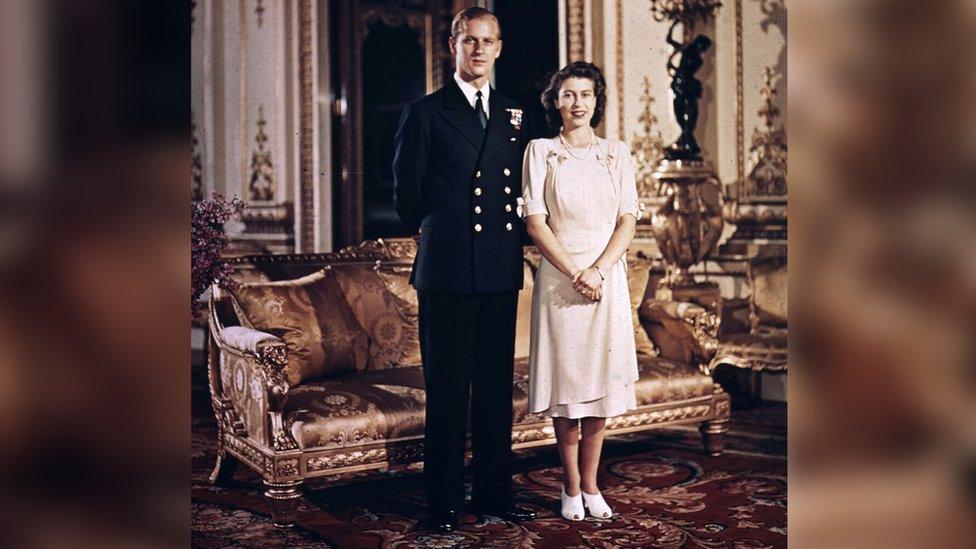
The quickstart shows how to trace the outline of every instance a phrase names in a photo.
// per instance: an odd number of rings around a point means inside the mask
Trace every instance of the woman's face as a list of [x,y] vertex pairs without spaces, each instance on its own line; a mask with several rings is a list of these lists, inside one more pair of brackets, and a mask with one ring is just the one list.
[[562,83],[556,101],[556,107],[562,118],[564,129],[571,130],[583,126],[588,126],[593,116],[597,102],[594,81],[587,78],[569,77]]

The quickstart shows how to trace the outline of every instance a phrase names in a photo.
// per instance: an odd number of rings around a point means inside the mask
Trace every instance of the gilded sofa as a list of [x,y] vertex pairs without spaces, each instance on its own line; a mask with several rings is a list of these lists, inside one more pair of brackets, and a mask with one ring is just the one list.
[[[421,461],[423,452],[424,390],[417,334],[416,294],[407,282],[416,244],[412,239],[375,240],[334,253],[247,256],[233,259],[235,278],[243,283],[232,292],[214,288],[210,303],[209,380],[219,439],[217,461],[210,479],[214,484],[227,481],[240,461],[262,475],[274,523],[283,526],[293,523],[302,483],[307,479]],[[636,256],[628,259],[635,332],[641,377],[636,386],[638,410],[607,421],[608,436],[669,425],[698,422],[707,453],[721,454],[730,407],[728,395],[695,365],[658,356],[636,314],[647,284],[650,260]],[[532,278],[540,257],[534,248],[525,248],[525,288],[519,296],[512,445],[514,449],[555,443],[550,419],[527,413],[527,357]]]

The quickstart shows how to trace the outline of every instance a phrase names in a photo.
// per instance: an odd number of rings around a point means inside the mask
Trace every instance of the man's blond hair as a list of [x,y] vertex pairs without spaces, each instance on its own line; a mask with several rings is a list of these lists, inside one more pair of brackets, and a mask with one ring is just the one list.
[[451,25],[451,36],[456,39],[462,33],[462,23],[477,19],[489,19],[494,22],[498,32],[499,38],[501,38],[501,26],[496,16],[491,12],[484,8],[478,7],[469,7],[457,13],[454,18]]

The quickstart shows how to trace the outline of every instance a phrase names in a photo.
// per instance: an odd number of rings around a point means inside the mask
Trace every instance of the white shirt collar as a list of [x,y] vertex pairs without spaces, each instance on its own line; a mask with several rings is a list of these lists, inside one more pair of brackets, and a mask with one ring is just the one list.
[[477,99],[476,96],[477,90],[482,92],[483,107],[487,117],[489,114],[488,104],[490,92],[490,83],[486,81],[483,87],[479,90],[469,83],[462,80],[456,70],[454,74],[454,79],[457,83],[462,91],[471,107],[474,108]]

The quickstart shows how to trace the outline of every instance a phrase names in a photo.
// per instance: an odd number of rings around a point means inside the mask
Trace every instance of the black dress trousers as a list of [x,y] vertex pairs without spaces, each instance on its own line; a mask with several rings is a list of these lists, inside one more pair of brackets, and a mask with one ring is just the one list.
[[449,509],[461,510],[464,500],[464,458],[470,394],[471,430],[474,476],[472,502],[479,506],[500,507],[510,503],[511,470],[512,389],[516,315],[518,292],[500,292],[469,294],[440,294],[418,291],[419,309],[419,329],[426,387],[426,408],[424,466],[428,503],[433,511]]

